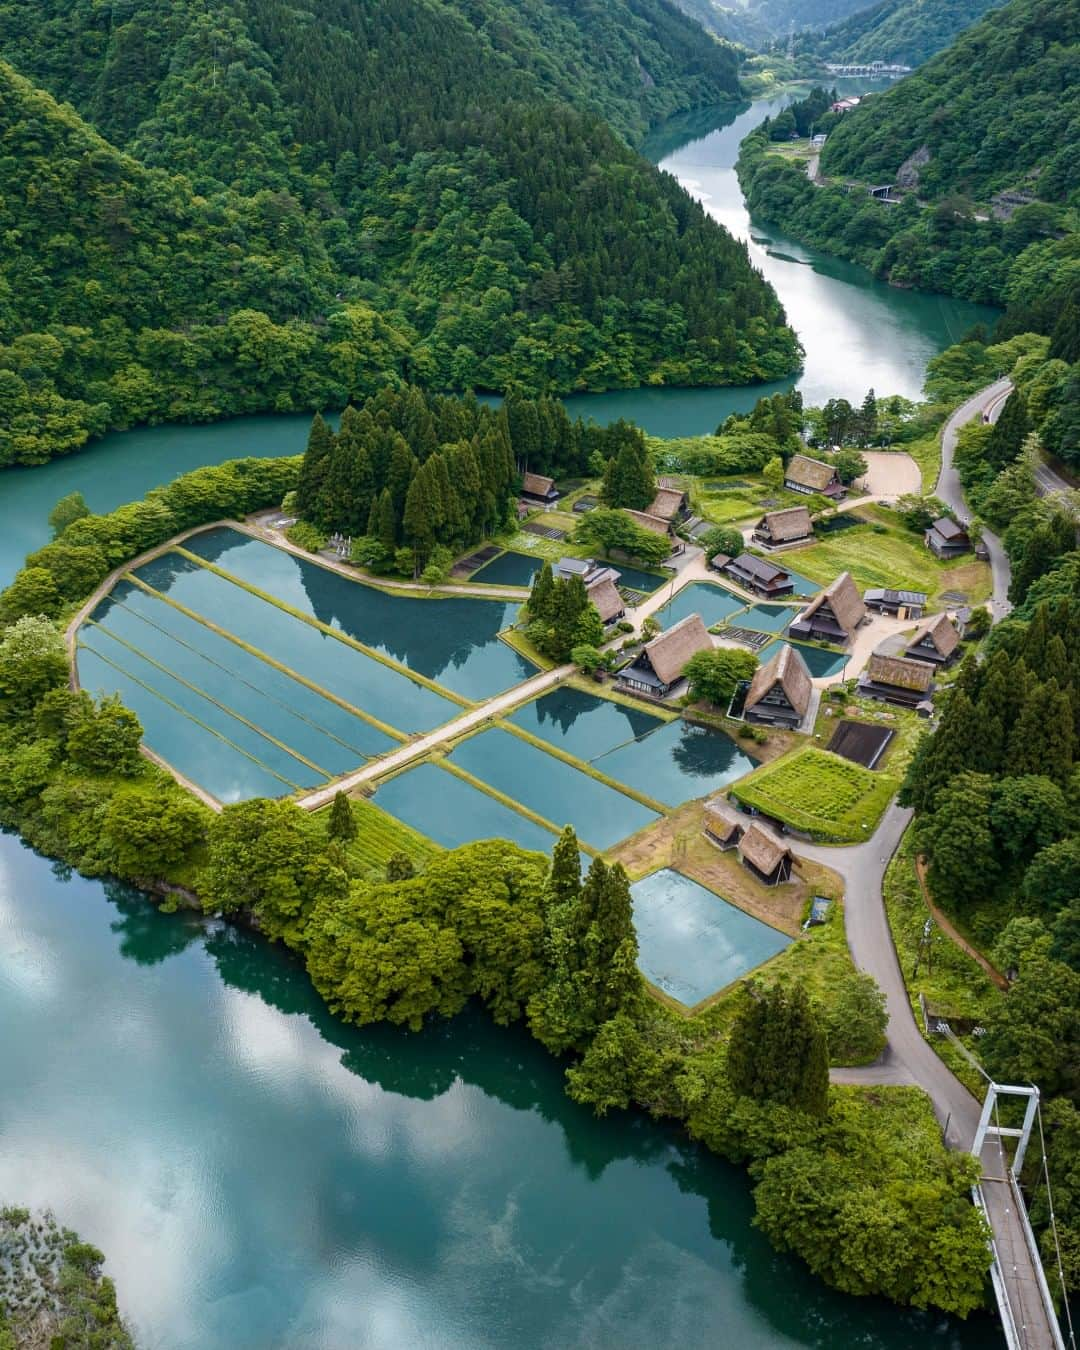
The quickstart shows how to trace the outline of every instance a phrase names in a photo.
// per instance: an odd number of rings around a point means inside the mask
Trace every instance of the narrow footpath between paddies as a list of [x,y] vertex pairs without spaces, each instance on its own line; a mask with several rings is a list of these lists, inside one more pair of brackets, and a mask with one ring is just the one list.
[[466,732],[523,702],[530,700],[573,674],[577,668],[571,663],[538,674],[446,724],[414,739],[348,775],[295,799],[299,806],[307,810],[314,810],[330,802],[338,791],[348,792],[365,783],[401,768],[431,752],[435,748],[459,737]]

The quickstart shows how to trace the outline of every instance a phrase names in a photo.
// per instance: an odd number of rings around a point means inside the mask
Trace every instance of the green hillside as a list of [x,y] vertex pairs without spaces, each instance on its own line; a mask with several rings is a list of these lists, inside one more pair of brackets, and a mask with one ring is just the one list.
[[944,48],[958,35],[989,11],[1000,6],[1003,0],[883,0],[872,8],[860,11],[817,36],[799,43],[799,52],[809,51],[827,61],[843,63],[857,63],[881,60],[887,63],[919,66]]
[[395,139],[408,146],[430,143],[435,129],[480,107],[542,94],[599,111],[630,139],[639,139],[650,123],[677,111],[738,97],[737,58],[728,46],[702,42],[699,28],[664,0],[590,0],[572,5],[555,0],[228,0],[209,6],[194,0],[139,0],[105,6],[93,0],[0,0],[0,51],[16,68],[72,105],[114,143],[126,145],[148,119],[168,121],[178,91],[199,67],[211,78],[191,118],[210,106],[223,106],[225,90],[238,95],[254,119],[249,129],[282,125],[283,114],[301,144],[340,151],[344,140],[357,155]]
[[[738,174],[753,212],[807,242],[863,264],[893,282],[1011,307],[1010,331],[1050,331],[1066,297],[1080,280],[1077,252],[1077,215],[1080,163],[1076,150],[1080,110],[1080,11],[1071,0],[1013,0],[981,20],[919,70],[841,118],[819,117],[815,128],[829,133],[820,161],[821,183],[811,183],[802,164],[772,153],[773,140],[787,139],[787,128],[765,124],[743,142]],[[895,183],[900,204],[885,205],[868,198],[867,187]]]
[[844,120],[829,140],[822,157],[823,172],[881,179],[895,175],[908,158],[925,147],[930,159],[918,172],[919,195],[935,200],[959,192],[978,202],[988,202],[995,191],[1028,188],[1047,201],[1064,202],[1080,184],[1080,157],[1076,153],[1076,127],[1080,109],[1080,10],[1072,0],[1013,0],[968,30],[927,65]]
[[0,64],[0,223],[19,247],[0,258],[0,463],[38,463],[110,427],[256,411],[339,407],[392,381],[411,380],[432,388],[563,392],[653,382],[704,384],[768,379],[794,368],[798,350],[777,302],[737,244],[669,179],[636,155],[601,116],[605,112],[633,139],[665,112],[720,100],[737,88],[734,55],[660,0],[568,7],[539,0],[400,0],[289,5],[262,0],[206,8],[192,0],[135,0],[120,11],[85,2],[41,4],[0,2],[0,36],[11,65]]

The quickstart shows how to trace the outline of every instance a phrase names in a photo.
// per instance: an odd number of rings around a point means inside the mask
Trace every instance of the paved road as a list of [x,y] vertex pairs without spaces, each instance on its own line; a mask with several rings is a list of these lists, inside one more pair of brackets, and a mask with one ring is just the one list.
[[[886,1050],[877,1063],[864,1068],[832,1071],[833,1082],[861,1084],[914,1084],[926,1091],[950,1148],[970,1150],[979,1120],[980,1105],[924,1040],[910,1004],[886,917],[883,893],[884,873],[913,815],[893,801],[872,838],[864,844],[846,848],[799,845],[796,852],[839,871],[845,883],[845,923],[847,939],[856,966],[873,976],[885,995],[889,1017]],[[982,1191],[994,1235],[998,1264],[1016,1326],[1009,1343],[1042,1350],[1061,1345],[1060,1334],[1041,1296],[1037,1269],[1027,1245],[1021,1215],[1006,1178],[1006,1163],[999,1143],[988,1141],[981,1151]],[[943,458],[936,493],[966,521],[968,508],[952,460],[958,429],[976,415],[996,420],[1012,385],[1003,379],[968,400],[948,421],[942,435]],[[992,613],[995,622],[1008,613],[1009,564],[999,540],[987,531],[983,536],[990,550],[994,585]]]
[[[972,419],[986,414],[991,422],[996,421],[1012,388],[1011,382],[1005,378],[981,390],[957,409],[946,423],[942,433],[942,463],[935,494],[955,512],[965,525],[971,517],[958,474],[953,466],[953,455],[959,429]],[[991,611],[994,621],[1004,618],[1012,609],[1008,594],[1011,578],[1011,569],[1001,541],[989,530],[984,529],[982,536],[990,555],[993,588]]]
[[1042,496],[1052,492],[1063,492],[1073,490],[1073,485],[1063,478],[1049,465],[1044,462],[1037,462],[1034,469],[1034,473],[1037,489]]

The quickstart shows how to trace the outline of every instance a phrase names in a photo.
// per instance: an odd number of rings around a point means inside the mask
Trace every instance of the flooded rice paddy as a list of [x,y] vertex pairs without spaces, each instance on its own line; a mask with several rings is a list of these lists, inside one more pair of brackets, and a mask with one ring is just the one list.
[[754,763],[727,734],[677,720],[667,721],[647,711],[564,686],[515,711],[510,720],[550,744],[589,763],[605,775],[672,807],[717,790],[753,769]]
[[646,877],[631,887],[635,923],[639,944],[638,967],[650,982],[685,1006],[693,1007],[784,949],[792,939],[732,905],[688,877],[666,868]]

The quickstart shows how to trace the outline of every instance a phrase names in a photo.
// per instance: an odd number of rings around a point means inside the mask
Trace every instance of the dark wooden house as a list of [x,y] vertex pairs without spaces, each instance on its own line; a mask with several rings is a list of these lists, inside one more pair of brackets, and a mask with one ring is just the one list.
[[682,540],[674,536],[672,522],[666,521],[647,512],[642,512],[628,508],[623,508],[623,514],[633,521],[638,527],[658,535],[668,536],[672,554],[679,554],[684,551],[685,546]]
[[529,472],[523,474],[523,482],[520,501],[531,508],[551,509],[558,502],[560,495],[555,486],[552,478]]
[[966,531],[955,521],[948,517],[943,517],[933,523],[924,536],[926,545],[936,557],[943,559],[955,557],[971,551],[971,540]]
[[686,491],[676,486],[665,486],[661,485],[657,489],[654,499],[647,509],[647,513],[673,526],[684,518],[688,509],[688,495]]
[[812,696],[812,678],[803,657],[793,648],[785,642],[771,660],[756,671],[747,693],[743,713],[744,719],[751,722],[791,729],[798,727],[806,716]]
[[862,696],[928,713],[934,688],[934,666],[922,661],[875,653],[871,657],[866,669],[859,677],[858,692]]
[[[767,599],[780,598],[792,594],[794,586],[790,573],[770,562],[745,552],[734,558],[729,558],[715,569],[745,588]],[[719,555],[714,561],[714,565],[719,562]]]
[[727,851],[737,846],[742,838],[746,827],[733,806],[723,798],[717,797],[706,802],[704,809],[704,832],[706,837],[723,851]]
[[846,644],[851,640],[856,630],[866,617],[866,608],[850,573],[845,571],[815,597],[790,626],[788,631],[792,637]]
[[864,592],[864,601],[867,607],[879,613],[905,619],[920,619],[928,600],[927,594],[910,590],[872,588]]
[[737,845],[740,861],[759,881],[768,886],[774,886],[789,881],[792,875],[793,861],[791,850],[776,841],[759,824],[752,824],[745,832]]
[[926,620],[920,625],[906,649],[906,655],[913,659],[930,663],[940,667],[948,664],[955,658],[961,642],[961,634],[947,614],[942,613]]
[[587,585],[588,600],[595,606],[603,623],[607,626],[616,622],[624,617],[626,610],[626,604],[616,584],[618,574],[607,568],[605,572]]
[[647,643],[633,663],[619,673],[618,688],[655,698],[666,698],[674,688],[682,683],[683,671],[690,658],[698,652],[714,649],[712,640],[700,616],[693,613]]

